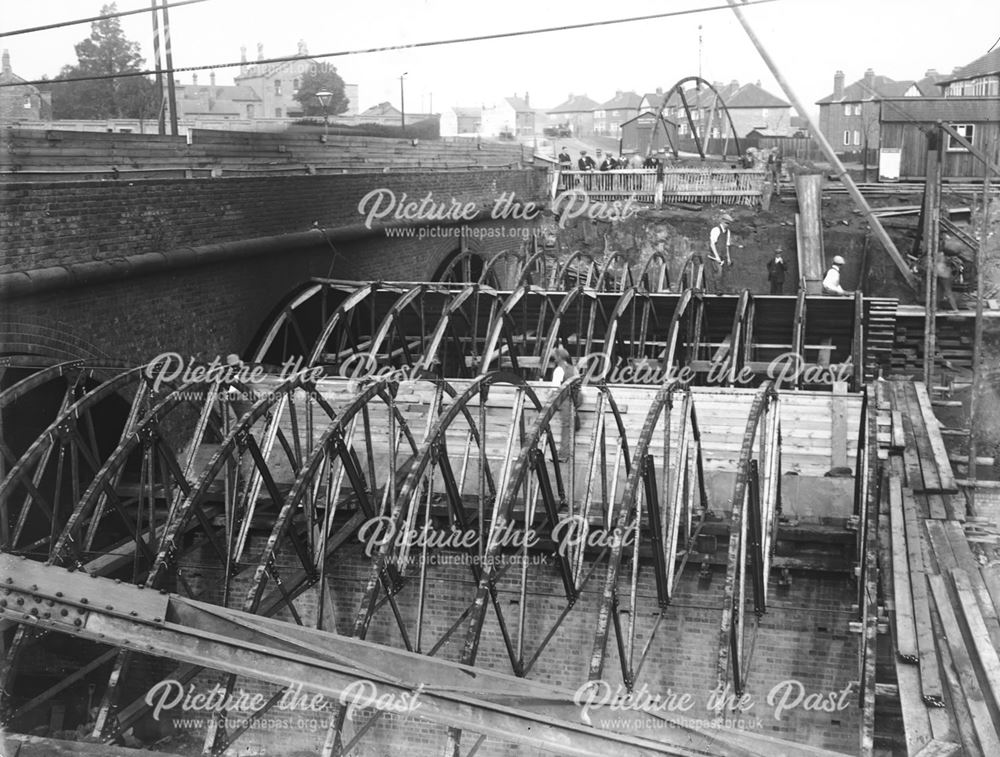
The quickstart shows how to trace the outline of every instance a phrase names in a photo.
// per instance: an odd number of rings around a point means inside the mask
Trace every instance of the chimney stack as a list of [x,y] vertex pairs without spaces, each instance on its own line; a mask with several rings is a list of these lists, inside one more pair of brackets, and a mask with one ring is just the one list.
[[10,60],[9,50],[4,49],[2,53],[2,73],[5,75],[12,75],[12,70]]
[[938,72],[933,68],[927,70],[924,74],[925,78],[931,77],[935,78],[939,76]]
[[193,86],[197,86],[198,84],[198,75],[199,74],[196,73],[192,74],[192,82]]
[[214,70],[210,72],[210,85],[215,88],[216,82],[216,75],[214,71]]
[[247,62],[247,49],[245,45],[240,47],[241,53],[241,57],[240,74],[242,75],[246,74],[247,68],[246,64]]
[[655,92],[658,95],[662,95],[663,93],[662,87],[656,87]]
[[843,97],[844,93],[844,84],[845,76],[843,71],[838,70],[834,76],[834,92],[833,94],[835,99],[839,99]]
[[873,68],[867,68],[864,74],[864,83],[868,91],[864,94],[870,94],[874,87],[875,74]]
[[529,107],[530,107],[530,97],[528,92],[526,90],[524,97],[525,105]]
[[258,42],[257,45],[257,60],[260,61],[264,60],[263,43]]

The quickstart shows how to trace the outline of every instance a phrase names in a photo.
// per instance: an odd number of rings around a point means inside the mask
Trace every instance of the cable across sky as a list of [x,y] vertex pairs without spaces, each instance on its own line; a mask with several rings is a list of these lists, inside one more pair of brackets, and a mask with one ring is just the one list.
[[[302,59],[318,59],[377,53],[511,38],[646,21],[730,9],[727,4],[647,15],[524,30],[394,45],[312,54],[275,57],[252,61],[254,65],[282,63]],[[153,69],[59,79],[40,79],[0,85],[2,87],[90,81],[155,75],[157,71]],[[162,69],[160,73],[170,76],[177,73],[238,67],[248,65],[247,61],[240,61]],[[772,3],[778,0],[749,0],[743,4],[748,6]]]

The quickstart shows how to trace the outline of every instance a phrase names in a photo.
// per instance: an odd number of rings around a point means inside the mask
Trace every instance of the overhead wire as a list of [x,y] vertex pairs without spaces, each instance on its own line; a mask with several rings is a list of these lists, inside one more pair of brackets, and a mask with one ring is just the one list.
[[156,7],[151,7],[117,12],[49,24],[10,31],[0,31],[0,37],[7,37],[59,28],[132,15],[157,11],[163,8],[173,8],[198,3],[206,2],[208,0],[178,0],[169,4],[165,3]]
[[[306,59],[320,59],[405,50],[504,39],[589,28],[594,28],[730,9],[728,5],[710,6],[639,16],[549,27],[488,34],[359,49],[328,52],[317,54],[284,56],[255,60],[252,65],[267,65]],[[59,79],[39,79],[14,83],[0,84],[0,88],[4,87],[103,80],[155,75],[157,70],[143,70]],[[171,76],[177,73],[248,66],[247,60],[206,65],[166,68],[159,70],[164,75]],[[776,2],[780,0],[747,0],[746,6]]]

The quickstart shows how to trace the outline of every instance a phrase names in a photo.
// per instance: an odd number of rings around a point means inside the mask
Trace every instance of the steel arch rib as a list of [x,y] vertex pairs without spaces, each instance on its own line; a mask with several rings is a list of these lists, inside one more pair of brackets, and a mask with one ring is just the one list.
[[[751,462],[756,467],[754,443],[760,437],[769,464],[774,465],[780,460],[780,426],[775,423],[777,439],[764,438],[764,434],[771,436],[774,432],[770,429],[761,429],[762,421],[770,410],[774,408],[776,421],[778,395],[772,381],[766,381],[755,395],[749,412],[733,488],[729,546],[717,665],[717,684],[725,686],[731,670],[738,679],[743,675],[739,667],[745,660],[733,658],[731,647],[742,648],[735,639],[733,613],[742,621],[742,607],[744,600],[746,547],[744,534],[748,529],[748,520],[752,515],[745,506],[751,474]],[[737,681],[737,695],[742,695],[745,681]],[[761,527],[770,526],[761,516]],[[739,623],[739,635],[744,633],[743,624]],[[767,574],[762,577],[766,584]],[[762,506],[760,516],[765,512]],[[777,489],[772,493],[777,496]]]
[[[498,493],[490,533],[501,532],[511,517],[517,493],[535,462],[534,452],[547,440],[557,484],[562,491],[562,479],[555,442],[549,430],[553,418],[559,410],[561,403],[570,401],[570,393],[581,378],[563,384],[539,412],[530,430],[523,440],[520,451]],[[494,566],[501,545],[494,540],[487,544],[482,575],[479,582],[461,661],[466,664],[474,664],[484,621],[486,601],[490,594],[495,571]],[[596,387],[607,397],[617,428],[622,447],[625,470],[630,473],[633,468],[625,426],[613,396],[605,383]]]

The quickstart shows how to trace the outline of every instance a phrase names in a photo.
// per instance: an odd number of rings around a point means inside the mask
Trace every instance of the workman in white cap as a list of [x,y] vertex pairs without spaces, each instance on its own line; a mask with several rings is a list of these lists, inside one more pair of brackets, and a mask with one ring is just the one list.
[[832,264],[825,276],[822,283],[822,290],[824,295],[847,296],[852,296],[853,292],[844,290],[841,284],[841,274],[840,269],[845,263],[844,258],[838,255],[833,258]]

